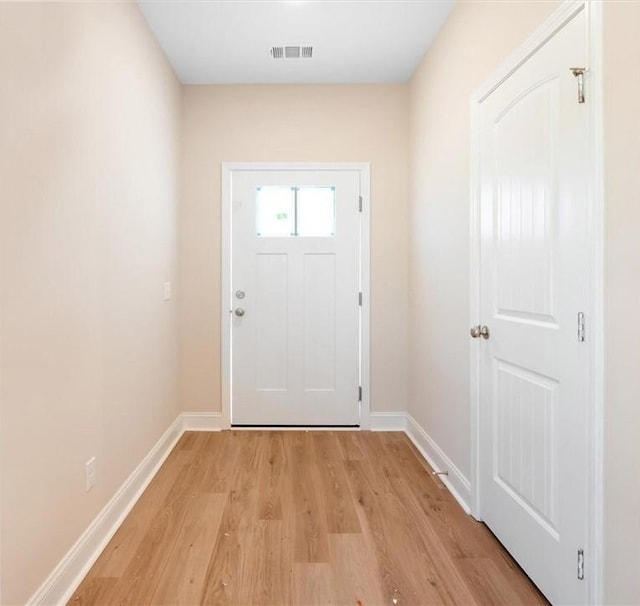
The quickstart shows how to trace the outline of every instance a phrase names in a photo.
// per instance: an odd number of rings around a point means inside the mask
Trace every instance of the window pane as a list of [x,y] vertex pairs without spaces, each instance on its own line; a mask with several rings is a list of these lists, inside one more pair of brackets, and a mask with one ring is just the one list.
[[295,231],[294,220],[295,189],[290,187],[262,187],[257,189],[256,196],[256,228],[258,236],[293,236]]
[[309,237],[324,237],[335,236],[335,187],[304,187],[298,189],[297,198],[297,235]]

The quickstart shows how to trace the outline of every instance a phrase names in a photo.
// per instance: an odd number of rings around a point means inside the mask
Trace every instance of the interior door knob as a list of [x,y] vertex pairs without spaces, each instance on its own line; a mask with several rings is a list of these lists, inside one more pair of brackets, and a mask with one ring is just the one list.
[[243,308],[237,307],[234,312],[236,316],[241,317],[245,315],[245,311]]
[[472,338],[477,338],[481,337],[486,340],[490,338],[490,331],[487,325],[479,326],[481,325],[475,325],[470,330],[470,334]]

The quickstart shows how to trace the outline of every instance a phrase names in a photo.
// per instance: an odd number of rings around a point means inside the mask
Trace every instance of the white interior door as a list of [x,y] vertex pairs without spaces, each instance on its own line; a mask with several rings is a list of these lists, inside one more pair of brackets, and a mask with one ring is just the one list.
[[579,313],[588,313],[588,220],[586,183],[588,132],[587,104],[578,103],[578,83],[569,68],[586,65],[585,21],[584,10],[566,25],[480,104],[481,321],[489,330],[488,340],[480,335],[472,346],[480,348],[480,516],[553,604],[585,604],[586,588],[579,569],[579,550],[586,548],[588,495],[587,416],[589,373],[588,346],[578,338]]
[[231,423],[235,425],[358,425],[360,421],[360,304],[360,172],[356,170],[257,170],[233,172],[232,181],[231,345],[232,357]]

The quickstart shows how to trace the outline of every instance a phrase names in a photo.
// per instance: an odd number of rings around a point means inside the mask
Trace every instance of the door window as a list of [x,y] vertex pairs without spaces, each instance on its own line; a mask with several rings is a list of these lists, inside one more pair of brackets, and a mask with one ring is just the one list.
[[256,231],[258,236],[265,237],[334,237],[336,224],[335,215],[335,187],[331,186],[315,187],[268,187],[256,188]]

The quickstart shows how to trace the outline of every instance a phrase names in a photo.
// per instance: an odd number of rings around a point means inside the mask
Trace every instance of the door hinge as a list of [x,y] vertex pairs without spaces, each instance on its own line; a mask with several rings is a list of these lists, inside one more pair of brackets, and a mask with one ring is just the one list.
[[579,312],[577,318],[578,322],[577,333],[577,337],[579,342],[585,342],[585,316],[583,312]]
[[360,194],[359,199],[359,207],[358,205],[359,212],[362,212],[363,210],[363,198]]
[[571,73],[576,77],[578,86],[578,94],[577,99],[579,104],[585,103],[584,82],[584,75],[587,70],[586,68],[574,67],[570,69]]
[[362,306],[363,302],[363,293],[361,292],[359,292],[358,296],[358,300],[359,306]]
[[358,401],[361,402],[362,402],[362,386],[359,386],[358,391]]
[[577,553],[577,578],[580,580],[584,580],[584,549],[579,549]]

